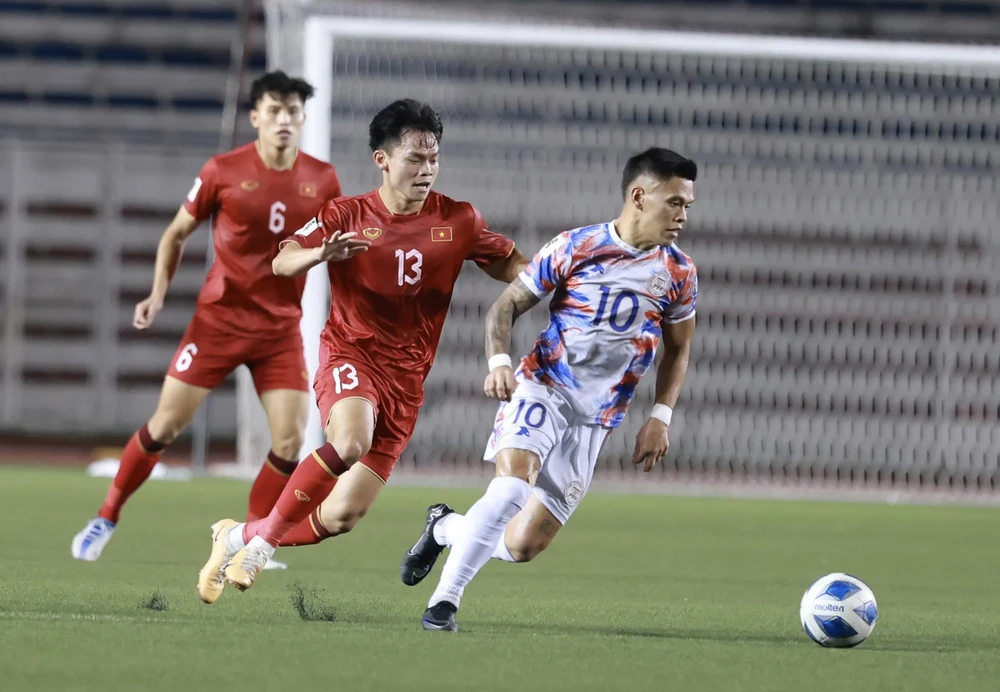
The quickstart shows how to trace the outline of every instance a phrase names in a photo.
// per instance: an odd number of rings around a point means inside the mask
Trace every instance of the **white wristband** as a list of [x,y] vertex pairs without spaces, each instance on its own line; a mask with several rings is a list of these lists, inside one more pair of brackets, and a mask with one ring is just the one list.
[[504,366],[508,367],[512,367],[512,360],[508,354],[497,354],[488,359],[488,367],[491,372],[498,367]]
[[655,418],[660,421],[669,426],[673,414],[673,410],[670,406],[663,404],[655,404],[650,414],[650,418]]

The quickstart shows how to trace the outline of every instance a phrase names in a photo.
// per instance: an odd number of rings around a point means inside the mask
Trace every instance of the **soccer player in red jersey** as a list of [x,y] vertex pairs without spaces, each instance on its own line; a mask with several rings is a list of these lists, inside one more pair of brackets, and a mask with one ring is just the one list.
[[151,295],[136,305],[133,326],[141,331],[150,327],[163,306],[167,289],[180,261],[187,237],[208,217],[213,216],[214,260],[198,297],[196,310],[167,371],[157,408],[148,422],[131,437],[123,452],[119,469],[98,513],[72,541],[71,552],[76,559],[96,561],[115,530],[123,505],[147,478],[165,449],[188,424],[207,394],[240,364],[248,365],[269,423],[272,449],[250,491],[248,520],[267,516],[295,468],[309,412],[308,378],[299,326],[304,278],[277,277],[270,268],[280,243],[318,213],[325,201],[342,193],[334,167],[298,151],[297,144],[304,121],[304,103],[314,92],[308,82],[272,71],[252,83],[250,120],[258,134],[255,142],[213,157],[205,164],[180,209],[164,233],[158,247]]
[[241,524],[227,518],[213,525],[213,553],[199,575],[199,595],[209,604],[219,597],[226,581],[247,589],[278,545],[307,545],[349,531],[373,504],[412,433],[423,398],[423,385],[433,361],[457,278],[465,260],[472,260],[494,279],[510,283],[528,262],[506,237],[489,231],[480,213],[469,203],[455,201],[430,189],[438,174],[438,148],[443,129],[437,113],[429,106],[410,99],[393,102],[374,117],[369,130],[374,162],[382,172],[382,186],[366,194],[328,201],[317,216],[285,242],[272,267],[278,275],[298,276],[322,262],[327,262],[332,294],[330,317],[321,338],[320,367],[313,382],[328,442],[301,461],[267,519]]

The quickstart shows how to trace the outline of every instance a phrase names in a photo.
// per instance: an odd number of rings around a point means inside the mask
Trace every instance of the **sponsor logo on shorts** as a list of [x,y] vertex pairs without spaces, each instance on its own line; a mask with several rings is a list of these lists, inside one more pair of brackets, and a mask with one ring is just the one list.
[[647,287],[651,294],[657,297],[662,297],[666,295],[669,290],[671,283],[670,278],[666,272],[659,272],[651,276],[647,284]]
[[566,487],[564,491],[564,498],[567,504],[571,507],[575,507],[582,499],[584,492],[582,484],[578,481],[571,481]]
[[298,501],[303,502],[309,502],[310,498],[307,494],[298,489],[294,489],[294,494]]

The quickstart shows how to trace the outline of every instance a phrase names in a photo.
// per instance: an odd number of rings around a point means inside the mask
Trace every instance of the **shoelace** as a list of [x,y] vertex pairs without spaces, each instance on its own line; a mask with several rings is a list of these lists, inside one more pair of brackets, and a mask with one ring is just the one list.
[[242,569],[250,575],[254,575],[260,572],[267,561],[268,557],[262,549],[256,548],[248,548],[242,564]]

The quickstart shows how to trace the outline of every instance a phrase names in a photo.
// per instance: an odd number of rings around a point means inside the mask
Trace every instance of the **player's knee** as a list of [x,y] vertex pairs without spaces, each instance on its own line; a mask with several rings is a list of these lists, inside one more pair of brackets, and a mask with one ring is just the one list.
[[321,514],[321,520],[324,527],[332,536],[340,535],[351,531],[366,514],[366,509],[362,508],[338,507],[329,512]]
[[301,435],[297,433],[284,434],[273,438],[271,448],[275,455],[283,459],[292,461],[297,459],[302,445],[303,439]]
[[370,440],[363,439],[360,435],[342,434],[340,435],[333,435],[330,441],[335,450],[345,464],[351,465],[359,460],[368,453],[371,445]]
[[171,443],[177,438],[187,425],[188,421],[181,416],[173,415],[168,411],[157,411],[147,424],[147,429],[152,439],[162,444],[167,445]]
[[507,550],[517,563],[530,562],[542,552],[547,547],[547,543],[543,541],[521,540],[512,543],[507,543]]

